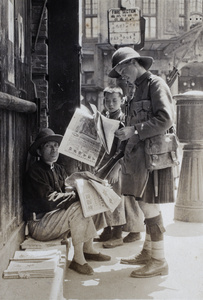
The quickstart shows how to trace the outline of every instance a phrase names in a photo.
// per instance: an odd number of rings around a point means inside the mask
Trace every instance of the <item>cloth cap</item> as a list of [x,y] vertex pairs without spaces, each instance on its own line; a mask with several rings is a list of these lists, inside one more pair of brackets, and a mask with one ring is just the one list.
[[109,86],[105,88],[103,92],[105,97],[106,92],[107,93],[111,93],[109,94],[115,93],[119,93],[122,97],[123,95],[123,90],[119,87],[117,87]]
[[39,147],[40,145],[49,141],[54,141],[59,143],[59,145],[61,141],[63,137],[64,136],[57,134],[55,134],[54,131],[49,128],[45,128],[40,131],[35,140],[31,145],[29,149],[30,154],[34,156],[37,156],[37,152],[36,151]]
[[121,76],[115,70],[115,68],[119,65],[132,59],[136,59],[136,60],[141,62],[143,67],[147,70],[150,68],[153,62],[153,58],[149,56],[142,56],[132,48],[130,47],[122,47],[117,50],[114,53],[112,57],[112,69],[108,75],[109,77],[114,78],[118,78]]

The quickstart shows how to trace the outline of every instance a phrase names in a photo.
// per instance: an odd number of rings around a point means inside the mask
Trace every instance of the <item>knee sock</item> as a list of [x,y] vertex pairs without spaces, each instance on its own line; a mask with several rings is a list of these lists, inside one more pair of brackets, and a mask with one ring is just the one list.
[[146,219],[145,218],[144,224],[146,225],[146,229],[145,240],[143,246],[143,250],[146,250],[151,256],[151,238],[149,229],[146,223]]
[[161,214],[157,216],[152,218],[146,219],[145,218],[145,222],[151,238],[151,248],[152,252],[151,253],[151,257],[158,260],[163,260],[165,259],[164,250],[164,237],[163,233],[165,232],[165,229],[163,225],[163,222]]
[[145,250],[151,254],[151,238],[150,233],[149,235],[146,231],[145,240],[143,246],[143,250]]

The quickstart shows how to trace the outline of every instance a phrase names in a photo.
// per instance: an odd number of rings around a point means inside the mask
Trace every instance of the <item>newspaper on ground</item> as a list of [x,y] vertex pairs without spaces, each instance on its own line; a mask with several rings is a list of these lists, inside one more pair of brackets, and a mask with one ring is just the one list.
[[43,250],[39,251],[31,250],[19,251],[15,251],[14,257],[11,259],[9,260],[13,261],[32,262],[42,262],[42,261],[51,259],[56,257],[58,256],[60,260],[61,258],[61,251],[60,251],[56,249],[51,249],[53,250]]
[[61,238],[59,239],[48,241],[38,241],[34,239],[29,236],[22,242],[20,246],[22,250],[27,249],[46,249],[52,247],[61,247],[61,243],[62,239]]
[[67,128],[59,148],[60,153],[92,166],[95,166],[102,146],[103,145],[107,153],[111,153],[110,152],[113,142],[115,132],[119,127],[120,122],[116,120],[109,119],[102,115],[101,114],[94,105],[90,104],[90,109],[85,108],[81,107],[76,109],[74,114]]
[[51,277],[55,277],[56,269],[60,262],[61,255],[60,251],[39,251],[16,251],[14,257],[11,259],[7,268],[3,273],[3,277],[9,279],[22,279]]

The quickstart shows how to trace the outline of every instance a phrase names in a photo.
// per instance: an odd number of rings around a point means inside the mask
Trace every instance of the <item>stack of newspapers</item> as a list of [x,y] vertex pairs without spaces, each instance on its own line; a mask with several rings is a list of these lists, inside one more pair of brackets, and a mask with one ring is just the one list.
[[27,236],[25,240],[20,244],[20,248],[23,250],[27,249],[32,250],[46,250],[48,248],[57,248],[57,249],[62,246],[61,245],[62,238],[49,241],[39,241],[34,239],[29,236]]
[[6,278],[16,279],[17,278],[35,278],[54,277],[58,265],[59,265],[61,257],[61,251],[55,250],[35,250],[27,251],[29,250],[21,251],[16,251],[14,257],[10,261],[7,269],[3,273],[3,277]]

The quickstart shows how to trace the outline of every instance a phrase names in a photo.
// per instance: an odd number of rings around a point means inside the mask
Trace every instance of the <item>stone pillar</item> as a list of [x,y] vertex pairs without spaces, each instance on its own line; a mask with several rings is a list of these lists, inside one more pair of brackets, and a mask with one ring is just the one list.
[[180,141],[183,145],[183,156],[177,197],[174,214],[174,219],[177,220],[187,222],[203,222],[203,92],[197,91],[192,91],[174,96],[177,101],[177,134]]

